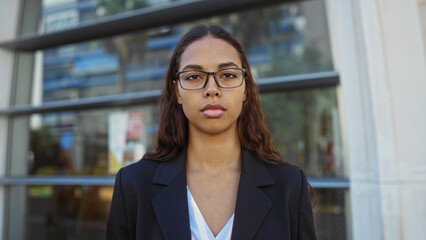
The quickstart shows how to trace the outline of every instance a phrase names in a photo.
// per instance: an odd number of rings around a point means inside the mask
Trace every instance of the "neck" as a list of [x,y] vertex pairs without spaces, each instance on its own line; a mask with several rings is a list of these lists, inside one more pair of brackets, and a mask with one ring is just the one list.
[[216,172],[226,170],[232,170],[240,171],[241,167],[241,148],[236,129],[235,130],[216,135],[212,135],[189,132],[188,146],[187,151],[187,171],[193,171]]

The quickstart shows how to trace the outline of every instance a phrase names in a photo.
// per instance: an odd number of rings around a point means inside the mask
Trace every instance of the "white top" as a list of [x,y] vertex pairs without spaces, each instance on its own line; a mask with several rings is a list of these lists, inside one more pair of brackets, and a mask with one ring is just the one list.
[[187,192],[188,204],[190,224],[191,234],[191,240],[230,240],[233,226],[234,214],[231,217],[226,224],[222,229],[219,234],[215,237],[208,226],[199,209],[188,187],[187,188]]

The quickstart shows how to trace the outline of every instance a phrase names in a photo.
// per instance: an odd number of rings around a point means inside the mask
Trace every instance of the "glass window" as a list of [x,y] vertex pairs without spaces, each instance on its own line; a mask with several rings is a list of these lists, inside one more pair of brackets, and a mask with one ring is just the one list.
[[[36,105],[52,101],[67,100],[157,89],[161,89],[170,55],[182,34],[198,23],[218,24],[224,26],[236,35],[246,49],[249,61],[257,78],[263,78],[293,74],[333,70],[325,14],[324,3],[320,1],[313,2],[309,1],[295,4],[286,4],[255,10],[241,12],[171,27],[167,26],[142,32],[44,50],[37,53],[33,82],[32,103]],[[93,174],[98,175],[114,174],[119,167],[139,159],[146,150],[152,150],[155,143],[158,105],[147,105],[135,108],[40,114],[31,115],[29,152],[26,159],[14,161],[15,169],[21,169],[16,175],[60,175],[64,174],[81,175]],[[343,163],[341,154],[340,135],[337,103],[335,88],[304,91],[284,92],[263,94],[261,97],[276,145],[284,160],[300,166],[311,176],[343,176]],[[137,119],[144,135],[134,141],[124,133],[132,127],[131,119]],[[23,171],[19,164],[25,160],[29,161],[27,171]]]
[[[49,185],[45,186],[12,187],[11,194],[14,198],[11,202],[8,210],[9,218],[9,235],[7,239],[29,239],[33,240],[58,239],[75,239],[84,240],[105,239],[105,224],[108,214],[113,190],[113,186],[53,186]],[[317,205],[313,209],[317,239],[337,239],[342,240],[347,239],[346,224],[346,218],[348,210],[347,201],[347,190],[333,189],[316,189],[317,199]],[[14,214],[17,212],[22,212],[22,214]]]
[[[153,151],[155,147],[159,116],[159,106],[155,104],[119,109],[107,109],[54,113],[32,115],[30,119],[30,139],[28,157],[28,175],[114,175],[119,168],[140,159],[146,151]],[[268,126],[273,136],[274,144],[286,161],[297,165],[304,169],[308,175],[316,177],[333,176],[344,177],[337,99],[335,88],[321,88],[309,90],[271,93],[261,94],[261,100],[268,122]],[[19,161],[14,161],[11,165],[22,166],[23,159]]]
[[[113,190],[113,186],[43,186],[11,187],[11,194],[14,198],[10,200],[9,217],[9,236],[5,239],[29,239],[34,240],[57,239],[71,239],[88,240],[105,239],[105,224],[109,211]],[[23,214],[15,214],[20,211]]]
[[264,111],[268,121],[268,126],[273,136],[274,142],[282,156],[284,160],[300,167],[305,170],[307,175],[315,177],[334,176],[344,177],[344,171],[342,153],[342,149],[340,135],[339,116],[336,92],[336,88],[322,88],[310,90],[285,92],[262,94],[261,99]]
[[[38,29],[34,30],[40,33],[47,33],[66,30],[72,28],[77,27],[82,24],[92,23],[93,21],[117,14],[124,13],[129,13],[133,11],[148,7],[159,6],[181,0],[99,0],[26,0],[31,1],[32,6],[37,6],[39,20]],[[27,32],[24,34],[30,34],[35,32]]]
[[[24,87],[32,88],[31,104],[36,105],[63,100],[68,101],[85,98],[161,89],[171,54],[181,36],[191,28],[200,23],[221,25],[234,34],[244,46],[254,74],[258,79],[333,70],[324,1],[304,1],[299,3],[284,4],[208,18],[177,25],[173,24],[149,30],[38,51],[35,55],[34,69],[20,63],[17,69],[31,70],[34,75],[31,84],[25,84],[32,79],[23,74],[20,78],[26,80],[16,86],[23,98],[28,97]],[[48,175],[54,178],[66,175],[113,176],[121,167],[139,160],[146,151],[153,151],[156,141],[159,105],[152,103],[138,106],[124,107],[105,106],[109,108],[39,114],[11,117],[11,156],[8,166],[11,177]],[[285,160],[304,169],[309,177],[344,177],[336,87],[297,91],[288,91],[262,94],[261,99],[272,135],[274,144]],[[112,186],[42,186],[14,185],[7,188],[6,236],[10,239],[105,239],[105,224],[112,194]],[[132,11],[150,6],[157,6],[180,0],[40,0],[32,1],[28,0],[24,3],[38,7],[21,21],[34,28],[24,26],[23,34],[62,31],[103,17]],[[314,210],[318,239],[346,239],[347,190],[331,189],[317,189],[317,206]],[[29,21],[38,10],[40,17],[38,21]],[[25,64],[32,64],[30,54],[26,54]]]
[[[30,123],[30,140],[28,156],[28,174],[33,175],[115,175],[118,169],[140,159],[147,150],[152,151],[155,145],[158,120],[158,105],[145,105],[140,107],[131,107],[123,109],[107,109],[91,111],[53,113],[40,115],[36,114],[31,116]],[[23,165],[18,161],[13,161],[13,165]]]
[[242,43],[246,51],[255,76],[259,78],[325,71],[333,70],[324,6],[322,1],[310,1],[294,4],[285,4],[272,7],[241,12],[211,18],[175,26],[168,26],[102,40],[96,40],[49,49],[42,51],[39,60],[34,81],[39,82],[34,89],[33,95],[38,97],[33,104],[44,102],[75,99],[156,89],[162,88],[171,53],[182,35],[192,27],[200,23],[221,25],[235,34]]
[[316,205],[313,209],[314,217],[314,221],[317,237],[317,239],[322,239],[326,240],[335,239],[343,240],[347,239],[351,239],[351,236],[348,237],[347,226],[347,218],[349,214],[349,207],[347,203],[349,198],[348,194],[348,190],[338,189],[316,189],[317,199]]

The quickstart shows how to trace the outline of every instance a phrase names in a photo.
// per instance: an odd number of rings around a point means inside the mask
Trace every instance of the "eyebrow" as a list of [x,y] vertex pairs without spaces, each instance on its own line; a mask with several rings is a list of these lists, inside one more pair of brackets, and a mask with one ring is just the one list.
[[235,67],[239,68],[239,66],[235,63],[231,61],[230,62],[224,63],[219,64],[218,67],[219,69],[229,67]]
[[189,64],[191,65],[187,65],[181,70],[184,71],[189,69],[198,70],[203,70],[203,67],[199,65],[193,64]]
[[[231,61],[230,62],[222,63],[218,65],[218,69],[220,69],[228,67],[235,67],[239,68],[239,66],[235,63]],[[203,70],[203,67],[199,65],[195,64],[188,64],[190,65],[186,65],[182,70],[183,71],[190,69],[195,70]]]

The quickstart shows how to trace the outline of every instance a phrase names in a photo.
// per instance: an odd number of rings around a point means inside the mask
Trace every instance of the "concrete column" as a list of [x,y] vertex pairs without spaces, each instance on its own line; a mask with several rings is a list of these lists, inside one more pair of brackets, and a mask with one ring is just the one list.
[[342,124],[344,132],[346,157],[349,162],[349,167],[353,239],[419,239],[426,236],[426,150],[424,138],[426,132],[426,61],[417,0],[400,1],[396,0],[327,0],[327,4],[331,34],[334,59],[341,78],[341,86]]
[[[17,33],[19,18],[20,1],[10,0],[3,1],[0,1],[0,22],[4,23],[0,29],[0,42],[6,41],[14,38]],[[0,50],[0,93],[0,109],[4,109],[10,106],[12,78],[13,78],[13,73],[14,53],[1,49]],[[5,176],[8,141],[7,142],[8,136],[7,137],[8,130],[8,119],[4,117],[0,117],[0,178]],[[0,237],[4,238],[4,228],[3,230],[5,213],[5,187],[0,185]]]

